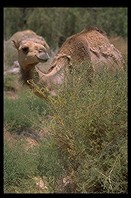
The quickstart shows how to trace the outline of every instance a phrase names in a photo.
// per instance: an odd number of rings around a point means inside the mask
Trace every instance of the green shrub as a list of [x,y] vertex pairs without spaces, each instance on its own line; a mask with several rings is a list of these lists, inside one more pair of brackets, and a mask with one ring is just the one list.
[[16,131],[22,128],[30,128],[37,127],[37,130],[40,126],[39,124],[41,120],[42,119],[48,115],[49,111],[48,104],[44,103],[46,102],[35,96],[30,92],[26,90],[25,91],[18,94],[18,98],[14,100],[8,99],[10,98],[5,97],[4,102],[4,121],[5,125],[7,125],[10,131]]
[[[17,187],[21,188],[21,185],[25,185],[25,189],[29,189],[29,185],[32,177],[37,174],[37,167],[38,161],[37,157],[38,155],[36,149],[33,149],[26,151],[24,144],[25,145],[23,141],[18,141],[13,145],[15,146],[10,146],[8,142],[5,141],[4,148],[4,191],[7,192],[8,192],[16,186]],[[28,188],[26,185],[28,182]],[[32,184],[33,186],[33,181]],[[26,184],[25,182],[26,180]]]
[[[90,193],[127,193],[128,178],[128,170],[127,166],[128,162],[127,153],[127,73],[124,71],[118,71],[117,73],[109,74],[106,70],[99,74],[95,74],[91,84],[89,82],[90,79],[88,75],[89,71],[88,65],[81,65],[81,70],[72,70],[72,79],[68,81],[67,88],[54,98],[49,97],[49,102],[47,103],[43,100],[36,97],[28,93],[21,93],[19,98],[15,101],[5,98],[5,124],[10,124],[10,130],[17,130],[21,125],[30,127],[45,128],[45,123],[40,123],[40,121],[44,119],[46,115],[51,114],[51,118],[48,121],[48,126],[49,136],[47,136],[40,142],[38,150],[34,151],[33,155],[29,153],[30,155],[29,160],[21,146],[16,146],[11,150],[8,145],[4,150],[5,159],[4,163],[5,171],[5,186],[8,191],[15,188],[16,189],[16,180],[22,187],[22,189],[17,189],[20,192],[24,191],[24,182],[27,175],[33,175],[35,173],[41,177],[46,177],[50,187],[50,192],[67,192]],[[34,184],[33,182],[31,186],[27,184],[29,188],[25,187],[26,191],[34,192],[35,187],[31,189]],[[62,180],[69,177],[68,185],[64,184]],[[15,182],[13,188],[11,181]],[[24,164],[23,161],[28,163]]]
[[123,71],[118,71],[118,73],[110,74],[106,70],[101,74],[96,74],[93,81],[92,86],[87,82],[86,67],[83,66],[79,72],[74,71],[73,79],[71,83],[70,82],[66,91],[58,96],[57,99],[52,101],[52,109],[54,113],[53,119],[51,125],[50,131],[55,141],[54,145],[57,149],[58,153],[58,160],[68,176],[73,177],[76,184],[76,186],[73,192],[103,192],[110,193],[112,192],[121,193],[127,192],[127,74]]
[[7,91],[17,91],[20,86],[19,82],[18,81],[18,76],[16,75],[5,75],[4,78],[4,90]]
[[57,175],[61,174],[62,170],[61,164],[59,163],[58,158],[59,160],[58,156],[57,147],[55,150],[55,147],[54,142],[52,138],[49,137],[44,140],[43,141],[40,146],[39,151],[39,164],[38,168],[40,172],[41,175],[50,176],[54,177],[53,176],[55,175],[57,178]]

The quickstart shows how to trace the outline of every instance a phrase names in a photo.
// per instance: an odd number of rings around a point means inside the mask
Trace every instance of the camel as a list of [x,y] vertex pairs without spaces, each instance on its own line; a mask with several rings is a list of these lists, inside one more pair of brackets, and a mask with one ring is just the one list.
[[32,78],[32,71],[36,65],[40,62],[45,62],[51,57],[49,56],[50,50],[49,46],[46,42],[43,37],[39,36],[34,32],[30,30],[26,30],[24,31],[18,32],[14,34],[11,38],[13,45],[17,50],[18,52],[18,60],[20,67],[21,78],[25,84],[26,82],[27,84],[27,80],[31,78]]
[[66,40],[61,47],[51,63],[49,71],[45,74],[38,66],[36,66],[36,70],[38,73],[41,80],[48,88],[52,94],[53,96],[57,92],[52,90],[55,89],[56,85],[61,85],[65,79],[65,77],[64,73],[70,73],[71,70],[73,66],[75,67],[87,61],[87,62],[91,63],[89,71],[93,74],[103,70],[104,67],[106,66],[109,71],[113,71],[113,72],[119,69],[124,69],[124,65],[125,63],[120,51],[114,47],[114,45],[110,43],[109,39],[107,37],[105,32],[94,27],[89,27],[91,28],[87,28],[80,32],[66,39]]
[[[80,66],[82,63],[86,61],[90,63],[90,73],[93,73],[92,74],[101,70],[106,66],[108,70],[115,71],[119,69],[124,69],[124,60],[119,50],[115,48],[113,44],[111,44],[105,32],[95,27],[89,27],[91,28],[86,28],[80,32],[73,35],[66,39],[66,40],[62,45],[55,56],[54,57],[50,64],[50,68],[47,73],[45,73],[36,65],[36,61],[34,65],[33,63],[34,57],[34,52],[32,52],[32,62],[31,67],[29,62],[27,57],[29,52],[30,52],[30,48],[32,51],[32,45],[33,39],[27,42],[24,41],[19,44],[15,43],[20,47],[17,47],[19,56],[19,62],[23,70],[25,67],[25,70],[24,75],[26,75],[26,78],[24,77],[30,88],[34,88],[34,85],[31,80],[33,78],[30,74],[33,65],[38,73],[40,79],[43,83],[54,96],[55,94],[54,87],[58,86],[62,84],[66,78],[65,72],[67,75],[71,73],[72,67]],[[25,43],[26,48],[28,45],[28,51],[24,46],[25,53],[22,51],[21,53],[21,47],[22,49]],[[22,58],[26,58],[28,60],[24,61],[26,60]]]

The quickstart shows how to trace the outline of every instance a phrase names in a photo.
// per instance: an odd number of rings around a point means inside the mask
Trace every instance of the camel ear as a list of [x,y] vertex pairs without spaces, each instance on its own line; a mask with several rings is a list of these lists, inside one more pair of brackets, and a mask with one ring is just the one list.
[[10,41],[12,42],[14,49],[15,47],[18,51],[19,47],[19,43],[17,41],[13,40]]

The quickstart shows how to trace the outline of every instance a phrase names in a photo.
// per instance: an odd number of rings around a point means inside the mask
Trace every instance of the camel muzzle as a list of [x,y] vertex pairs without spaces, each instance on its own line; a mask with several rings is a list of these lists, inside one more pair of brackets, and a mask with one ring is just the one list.
[[39,60],[41,62],[46,62],[50,57],[48,53],[42,53],[44,52],[41,53],[36,55],[36,56]]

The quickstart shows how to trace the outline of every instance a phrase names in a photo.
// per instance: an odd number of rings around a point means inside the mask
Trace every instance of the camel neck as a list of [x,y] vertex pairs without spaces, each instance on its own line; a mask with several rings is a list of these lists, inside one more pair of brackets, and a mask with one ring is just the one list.
[[26,84],[28,84],[27,81],[27,80],[32,79],[33,75],[34,67],[35,66],[33,63],[32,65],[28,65],[28,67],[25,67],[28,69],[24,69],[23,70],[22,65],[20,70],[21,72],[21,77],[22,81]]

